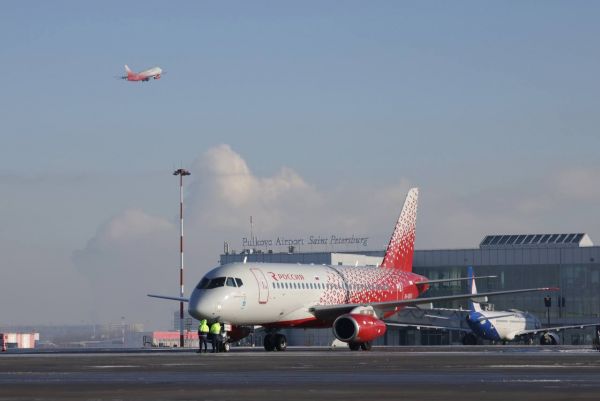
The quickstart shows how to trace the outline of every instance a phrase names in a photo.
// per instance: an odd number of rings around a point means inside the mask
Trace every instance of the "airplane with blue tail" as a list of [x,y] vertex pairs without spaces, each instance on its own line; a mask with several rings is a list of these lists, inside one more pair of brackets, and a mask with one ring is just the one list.
[[[466,320],[471,332],[466,334],[463,338],[463,345],[475,345],[479,338],[496,342],[518,341],[522,340],[532,345],[535,337],[540,335],[540,345],[555,345],[559,343],[560,339],[557,333],[562,330],[588,327],[600,325],[600,323],[571,325],[548,327],[542,327],[541,321],[534,314],[513,309],[502,311],[489,311],[483,310],[477,298],[469,299],[469,309]],[[477,290],[472,267],[468,267],[469,289],[471,294],[477,294]]]

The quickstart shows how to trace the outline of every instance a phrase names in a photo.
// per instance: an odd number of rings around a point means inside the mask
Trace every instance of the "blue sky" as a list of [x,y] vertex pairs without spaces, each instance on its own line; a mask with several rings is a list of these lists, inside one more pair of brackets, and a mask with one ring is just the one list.
[[[166,6],[163,2],[22,2],[4,3],[0,31],[3,38],[2,110],[3,130],[9,138],[2,153],[3,167],[10,169],[24,162],[22,150],[26,150],[29,171],[60,172],[77,169],[92,172],[149,171],[192,160],[207,146],[229,142],[263,173],[285,164],[321,181],[324,167],[342,176],[359,159],[369,159],[357,172],[364,178],[408,174],[419,178],[426,165],[430,171],[467,165],[466,171],[485,162],[488,174],[521,175],[523,165],[538,172],[546,169],[538,166],[564,156],[566,146],[573,151],[566,159],[576,163],[595,154],[587,142],[599,143],[594,131],[598,88],[597,7],[594,3],[522,2],[485,3],[407,2],[180,2]],[[168,73],[163,81],[146,85],[128,84],[111,78],[122,73],[123,63],[138,69],[160,64]],[[388,167],[399,162],[396,172]]]
[[[420,247],[474,247],[483,234],[530,231],[584,231],[600,239],[600,223],[594,221],[599,199],[600,100],[599,3],[590,1],[422,2],[378,1],[289,1],[161,2],[3,1],[0,14],[1,73],[0,78],[0,236],[6,265],[22,265],[20,283],[27,285],[25,274],[43,265],[58,287],[72,278],[84,289],[86,280],[71,256],[97,240],[116,218],[164,228],[158,221],[126,213],[138,209],[151,216],[175,223],[176,183],[170,175],[173,168],[198,166],[196,186],[217,180],[218,173],[205,165],[214,150],[231,162],[246,163],[261,187],[270,188],[270,177],[297,195],[318,198],[299,226],[285,230],[311,232],[311,227],[337,223],[349,230],[382,238],[388,235],[393,219],[400,206],[372,200],[373,194],[402,192],[410,185],[421,186],[422,202],[418,241]],[[131,83],[113,78],[123,73],[123,63],[137,70],[159,65],[167,72],[159,82]],[[240,206],[244,213],[260,215],[265,203],[282,214],[289,213],[283,196],[276,205],[265,200]],[[196,252],[201,274],[222,248],[216,242]],[[291,169],[306,186],[290,184],[288,175],[277,175],[283,167]],[[344,212],[333,217],[321,207],[344,204]],[[218,235],[238,238],[239,227],[231,226]],[[198,203],[197,216],[216,215]],[[285,218],[267,234],[284,231]],[[22,252],[31,252],[31,260],[21,261]],[[82,308],[78,313],[84,321],[89,314]],[[200,219],[194,232],[202,236]]]

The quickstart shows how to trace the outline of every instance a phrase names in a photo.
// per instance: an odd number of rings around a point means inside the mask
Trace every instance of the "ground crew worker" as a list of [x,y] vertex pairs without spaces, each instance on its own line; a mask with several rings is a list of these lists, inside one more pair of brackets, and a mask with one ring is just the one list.
[[212,347],[212,351],[213,353],[220,352],[218,348],[220,344],[220,336],[221,326],[219,322],[215,321],[210,327],[210,331]]
[[207,337],[209,333],[209,327],[206,319],[202,319],[199,324],[198,329],[199,348],[197,352],[199,353],[202,352],[202,348],[204,348],[204,353],[208,352],[207,351]]

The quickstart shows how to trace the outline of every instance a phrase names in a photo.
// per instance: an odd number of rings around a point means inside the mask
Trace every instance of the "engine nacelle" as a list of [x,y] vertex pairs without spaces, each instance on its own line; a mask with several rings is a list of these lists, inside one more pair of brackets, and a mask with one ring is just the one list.
[[386,326],[384,322],[371,315],[350,313],[350,314],[341,315],[333,322],[333,332],[335,337],[339,340],[345,342],[360,343],[369,342],[385,334],[386,330]]
[[560,340],[560,338],[557,333],[547,332],[540,336],[540,344],[543,345],[555,345],[559,344]]

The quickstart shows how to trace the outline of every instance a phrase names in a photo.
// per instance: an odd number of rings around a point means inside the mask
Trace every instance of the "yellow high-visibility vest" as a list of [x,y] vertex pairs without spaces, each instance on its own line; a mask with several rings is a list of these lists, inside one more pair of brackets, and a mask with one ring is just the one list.
[[210,327],[210,333],[213,334],[219,334],[221,329],[221,326],[219,322],[214,322]]

